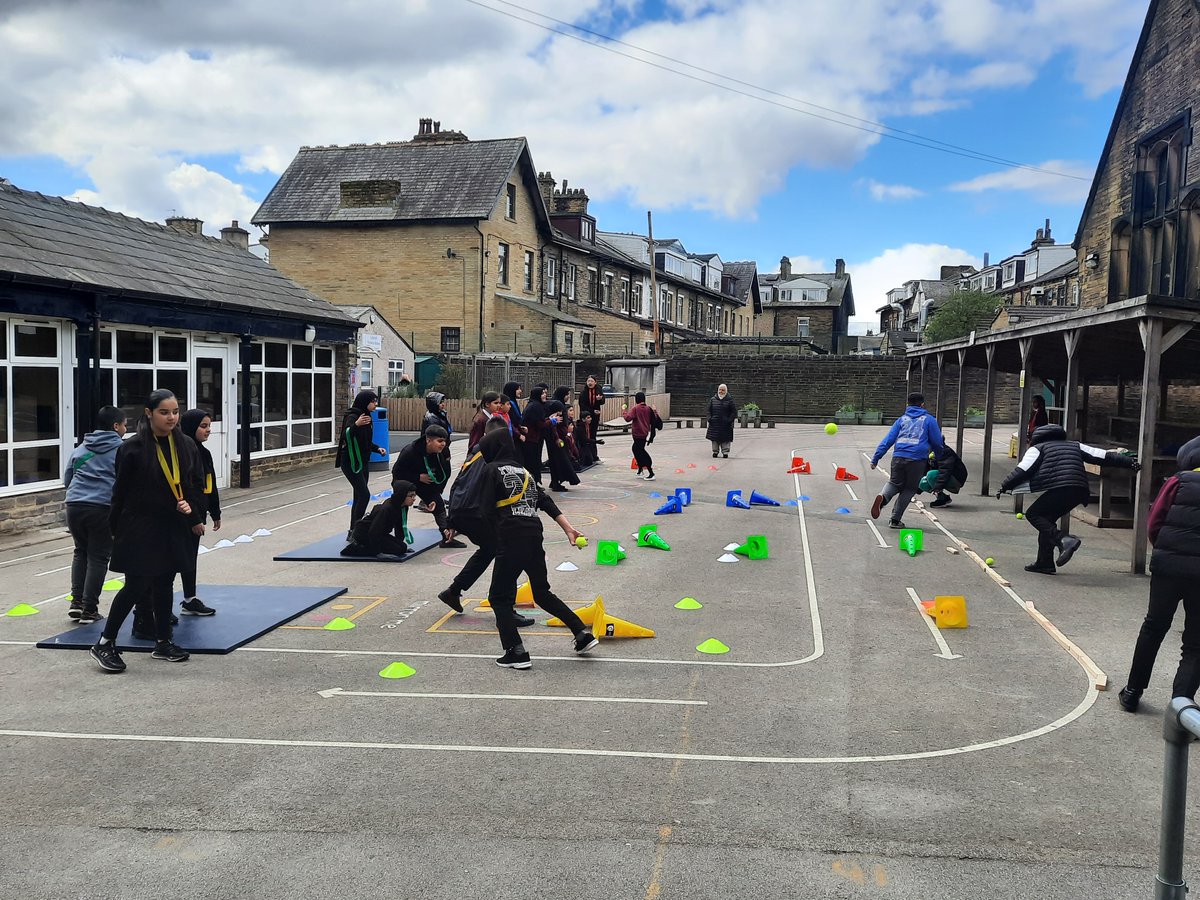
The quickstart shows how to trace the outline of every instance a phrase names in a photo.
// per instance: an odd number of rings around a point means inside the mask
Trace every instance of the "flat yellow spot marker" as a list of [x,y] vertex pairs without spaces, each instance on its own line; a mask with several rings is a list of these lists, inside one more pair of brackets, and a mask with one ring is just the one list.
[[39,613],[41,611],[29,604],[19,603],[6,612],[6,616],[13,617],[31,616]]
[[356,627],[355,623],[344,617],[337,617],[332,620],[323,626],[324,630],[339,631],[352,629]]
[[714,638],[710,638],[696,647],[697,651],[708,654],[723,654],[729,652],[730,648],[720,641]]
[[380,677],[388,679],[400,679],[409,677],[415,674],[415,669],[402,662],[393,662],[379,672]]

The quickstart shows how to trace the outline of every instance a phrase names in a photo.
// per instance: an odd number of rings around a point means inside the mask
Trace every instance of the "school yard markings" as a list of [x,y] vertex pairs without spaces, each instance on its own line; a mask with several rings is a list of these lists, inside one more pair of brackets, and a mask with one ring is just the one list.
[[926,614],[918,595],[912,587],[907,587],[906,590],[913,602],[920,617],[931,633],[941,651],[935,656],[948,660],[961,659],[962,655],[952,653],[945,639],[931,617]]
[[349,697],[377,697],[400,698],[523,701],[583,702],[691,706],[708,706],[708,701],[699,700],[582,696],[550,695],[490,694],[417,692],[349,691],[337,687],[316,692],[320,696],[327,699],[340,696]]
[[[343,617],[350,621],[354,621],[361,616],[385,602],[388,598],[384,596],[349,596],[343,595],[333,599],[334,604],[341,604],[347,601],[370,601],[365,605],[351,614]],[[324,625],[296,625],[287,624],[279,626],[279,628],[298,630],[326,630]],[[322,607],[318,607],[309,611],[309,615],[318,611]]]
[[887,549],[889,546],[873,521],[869,519],[864,519],[865,522],[874,535],[878,543],[879,547]]

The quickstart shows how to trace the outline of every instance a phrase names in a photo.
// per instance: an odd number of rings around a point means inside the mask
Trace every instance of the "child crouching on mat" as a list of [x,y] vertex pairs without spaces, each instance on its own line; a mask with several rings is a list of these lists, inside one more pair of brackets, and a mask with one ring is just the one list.
[[352,539],[341,552],[341,556],[356,557],[402,557],[414,541],[407,525],[408,510],[413,506],[417,498],[416,487],[410,482],[396,479],[392,483],[393,495],[377,505],[365,516],[357,522],[352,532]]

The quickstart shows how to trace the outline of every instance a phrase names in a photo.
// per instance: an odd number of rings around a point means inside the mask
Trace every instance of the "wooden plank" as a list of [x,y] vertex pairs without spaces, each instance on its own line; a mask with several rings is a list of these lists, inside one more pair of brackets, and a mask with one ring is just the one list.
[[1107,691],[1108,681],[1106,673],[1080,648],[1064,635],[1059,629],[1034,607],[1033,603],[1025,600],[1025,608],[1028,613],[1055,641],[1075,659],[1087,673],[1094,687],[1099,691]]

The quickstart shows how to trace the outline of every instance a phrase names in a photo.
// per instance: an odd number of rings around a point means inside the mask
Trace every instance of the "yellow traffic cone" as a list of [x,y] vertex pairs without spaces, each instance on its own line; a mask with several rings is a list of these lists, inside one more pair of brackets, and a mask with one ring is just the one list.
[[[520,607],[534,607],[535,603],[530,582],[527,581],[518,587],[515,600],[515,606]],[[479,603],[478,608],[491,608],[490,600],[484,599]]]
[[595,611],[593,620],[590,624],[594,635],[599,638],[644,638],[655,637],[655,632],[651,629],[608,615],[605,610],[602,598],[598,597],[594,603]]
[[937,596],[934,600],[935,621],[939,629],[956,628],[968,628],[967,612],[964,596]]
[[[585,625],[592,625],[594,621],[595,612],[598,605],[603,609],[603,604],[602,597],[598,595],[594,602],[575,611],[576,614]],[[545,623],[550,626],[561,627],[565,627],[565,623],[559,617],[552,617]]]

